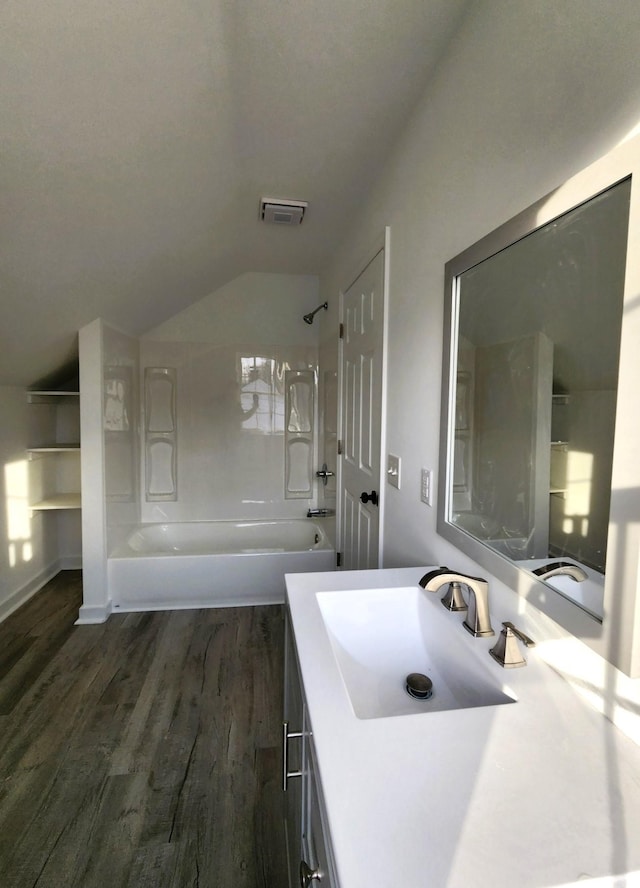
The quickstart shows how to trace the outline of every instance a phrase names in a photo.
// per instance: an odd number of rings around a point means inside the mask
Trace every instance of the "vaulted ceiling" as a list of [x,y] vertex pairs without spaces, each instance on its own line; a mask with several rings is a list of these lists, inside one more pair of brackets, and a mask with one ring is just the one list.
[[[99,316],[135,335],[146,331],[246,270],[318,274],[371,183],[460,22],[467,0],[59,0],[4,0],[0,14],[0,309],[0,384],[30,385],[54,371],[75,355],[77,329]],[[258,221],[258,204],[262,195],[309,200],[309,214],[300,228],[269,227]]]

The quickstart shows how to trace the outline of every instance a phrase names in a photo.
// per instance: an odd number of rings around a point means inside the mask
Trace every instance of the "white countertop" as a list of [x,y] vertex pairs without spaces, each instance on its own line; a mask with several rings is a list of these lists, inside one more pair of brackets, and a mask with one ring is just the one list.
[[[487,654],[497,638],[474,638],[459,627],[471,657],[486,659],[495,671],[496,681],[519,699],[515,704],[364,720],[356,718],[339,672],[316,598],[317,592],[415,586],[429,567],[367,571],[287,575],[287,597],[292,619],[340,888],[553,888],[578,882],[620,888],[640,885],[640,748],[588,704],[542,658],[538,648],[526,651],[527,667],[504,670]],[[491,609],[495,631],[510,615]],[[442,593],[426,593],[437,605]],[[451,620],[462,622],[464,614],[450,613]]]

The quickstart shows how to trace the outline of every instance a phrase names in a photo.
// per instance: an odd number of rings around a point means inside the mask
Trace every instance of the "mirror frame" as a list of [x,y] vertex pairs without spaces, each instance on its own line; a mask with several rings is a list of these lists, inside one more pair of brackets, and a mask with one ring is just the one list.
[[[634,408],[639,399],[640,375],[640,136],[627,141],[452,259],[445,265],[445,301],[437,531],[443,537],[627,675],[640,677],[640,406]],[[452,494],[453,452],[453,427],[457,366],[458,278],[462,273],[626,178],[631,178],[629,217],[615,428],[603,619],[601,623],[552,588],[446,519]]]

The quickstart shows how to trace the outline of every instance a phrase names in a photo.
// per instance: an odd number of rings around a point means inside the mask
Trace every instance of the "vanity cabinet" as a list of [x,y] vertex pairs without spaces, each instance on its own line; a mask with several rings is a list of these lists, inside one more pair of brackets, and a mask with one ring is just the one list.
[[[303,837],[303,859],[309,868],[308,877],[315,873],[320,884],[326,888],[337,888],[338,884],[333,867],[326,823],[326,816],[320,790],[319,781],[316,776],[317,770],[315,760],[315,753],[312,739],[310,736],[307,753],[305,776],[306,812],[306,826]],[[303,879],[304,872],[299,870],[300,880],[298,884],[303,886],[312,883]]]
[[30,391],[27,395],[28,404],[33,405],[30,427],[30,446],[27,450],[30,463],[29,486],[31,493],[30,509],[37,511],[79,509],[81,505],[80,484],[80,436],[79,391]]
[[284,815],[290,888],[320,885],[324,888],[339,888],[331,856],[326,815],[322,798],[312,734],[308,718],[293,632],[287,615],[285,638],[285,671],[283,745],[283,769]]

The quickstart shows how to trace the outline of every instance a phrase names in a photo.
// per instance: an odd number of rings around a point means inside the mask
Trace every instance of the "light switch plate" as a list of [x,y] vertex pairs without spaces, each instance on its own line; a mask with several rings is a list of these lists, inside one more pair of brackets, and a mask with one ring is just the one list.
[[421,501],[427,505],[432,506],[433,471],[422,467],[421,474]]
[[400,489],[401,458],[389,452],[387,462],[387,480],[390,485],[398,489]]

